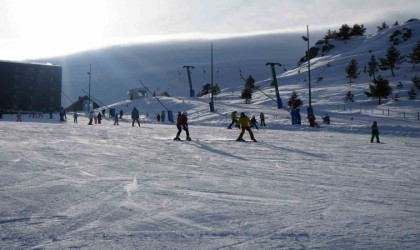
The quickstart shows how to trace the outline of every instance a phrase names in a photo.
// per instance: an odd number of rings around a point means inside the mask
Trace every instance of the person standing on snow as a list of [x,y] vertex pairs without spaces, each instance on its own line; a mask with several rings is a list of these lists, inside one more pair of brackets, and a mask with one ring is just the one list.
[[119,125],[119,118],[117,113],[114,118],[114,125]]
[[97,116],[98,125],[99,124],[101,124],[102,116],[101,112],[99,112]]
[[377,124],[377,123],[378,122],[374,121],[371,128],[372,132],[371,141],[372,144],[375,137],[376,138],[376,142],[379,143],[380,143],[379,138],[379,130]]
[[21,118],[22,116],[20,111],[19,110],[17,114],[16,115],[16,119],[17,117],[16,122],[22,122]]
[[182,131],[182,129],[185,130],[186,134],[186,139],[187,141],[191,141],[191,139],[189,135],[188,124],[187,112],[184,111],[181,115],[179,111],[176,125],[178,129],[178,131],[176,137],[175,136],[174,140],[181,140],[179,137]]
[[119,120],[120,119],[122,119],[124,113],[123,110],[120,110],[119,114],[120,114]]
[[251,128],[255,127],[258,131],[259,130],[255,116],[252,116],[251,121]]
[[88,125],[92,125],[93,120],[94,116],[94,112],[92,111],[90,111],[89,116],[89,121]]
[[260,115],[260,125],[262,126],[266,126],[265,121],[265,117],[263,112],[261,112]]
[[77,123],[78,114],[76,110],[74,114],[73,113],[74,123]]
[[137,108],[135,107],[134,107],[131,113],[132,123],[132,127],[134,127],[134,123],[137,122],[137,123],[140,128],[139,116],[139,112]]
[[256,142],[256,138],[255,140],[254,135],[250,127],[250,124],[251,122],[248,116],[246,116],[244,112],[242,112],[238,121],[239,125],[242,130],[238,138],[237,137],[237,141],[246,141],[242,138],[245,132],[245,130],[249,132],[251,139],[255,142]]
[[237,117],[236,113],[237,114],[236,110],[235,112],[234,110],[231,114],[231,122],[229,126],[228,125],[228,129],[231,129],[233,124],[235,124],[235,126],[239,128]]

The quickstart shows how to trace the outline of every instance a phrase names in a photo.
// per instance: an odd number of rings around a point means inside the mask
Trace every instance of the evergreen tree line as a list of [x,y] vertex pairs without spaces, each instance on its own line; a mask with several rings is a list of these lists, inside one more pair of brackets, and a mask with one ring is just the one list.
[[360,24],[354,24],[351,28],[348,24],[343,24],[340,28],[338,32],[336,30],[332,31],[329,29],[324,37],[324,39],[339,39],[346,40],[354,36],[362,36],[366,33],[366,29],[363,24],[359,25]]

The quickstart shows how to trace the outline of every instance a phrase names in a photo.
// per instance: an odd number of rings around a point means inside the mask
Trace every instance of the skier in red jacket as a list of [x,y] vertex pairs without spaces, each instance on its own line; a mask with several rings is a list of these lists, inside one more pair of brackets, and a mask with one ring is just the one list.
[[187,112],[184,111],[182,114],[179,112],[178,111],[178,116],[176,125],[178,129],[178,131],[176,137],[175,136],[174,140],[181,140],[179,137],[182,131],[182,129],[185,130],[186,134],[186,140],[191,141],[191,139],[189,135],[188,124]]

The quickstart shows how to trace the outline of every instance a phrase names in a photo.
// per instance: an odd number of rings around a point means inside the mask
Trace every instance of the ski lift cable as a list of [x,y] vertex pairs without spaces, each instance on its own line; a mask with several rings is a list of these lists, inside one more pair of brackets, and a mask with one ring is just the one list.
[[156,99],[161,105],[162,106],[168,111],[170,110],[155,96],[153,94],[146,85],[145,86],[141,80],[140,79],[140,84]]
[[[90,95],[91,98],[95,100],[94,101],[98,102],[100,104],[106,108],[108,108],[108,105],[105,104],[100,101],[96,98],[94,96]],[[83,88],[82,91],[86,94],[88,94]]]

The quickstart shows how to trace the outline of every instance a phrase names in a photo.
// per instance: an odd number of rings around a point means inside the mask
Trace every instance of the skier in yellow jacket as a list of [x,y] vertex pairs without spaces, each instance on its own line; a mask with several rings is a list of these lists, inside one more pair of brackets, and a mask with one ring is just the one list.
[[245,130],[249,132],[251,139],[255,142],[256,142],[256,138],[255,140],[254,135],[250,127],[251,122],[248,116],[246,116],[244,112],[242,112],[238,121],[239,126],[240,124],[241,132],[238,138],[237,137],[237,141],[246,141],[242,138],[245,132]]
[[231,113],[231,120],[232,120],[229,126],[228,125],[228,129],[231,129],[233,124],[234,124],[236,125],[234,126],[239,128],[239,124],[238,123],[236,113],[238,112],[234,111]]

